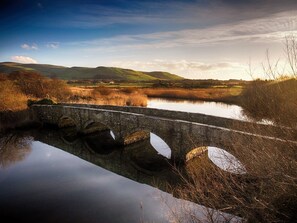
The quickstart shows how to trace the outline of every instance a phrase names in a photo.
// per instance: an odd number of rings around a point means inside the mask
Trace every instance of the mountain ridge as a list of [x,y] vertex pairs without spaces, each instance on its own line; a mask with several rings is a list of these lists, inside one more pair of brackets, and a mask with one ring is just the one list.
[[48,77],[54,77],[66,80],[94,79],[99,80],[110,80],[133,81],[142,81],[165,80],[178,80],[185,79],[177,75],[168,72],[158,71],[147,72],[143,71],[137,71],[130,69],[121,68],[115,67],[109,67],[99,66],[94,68],[86,67],[77,67],[79,66],[67,67],[58,65],[44,64],[25,64],[13,62],[0,62],[0,73],[4,73],[8,74],[14,71],[19,71],[23,70],[28,71],[34,71]]

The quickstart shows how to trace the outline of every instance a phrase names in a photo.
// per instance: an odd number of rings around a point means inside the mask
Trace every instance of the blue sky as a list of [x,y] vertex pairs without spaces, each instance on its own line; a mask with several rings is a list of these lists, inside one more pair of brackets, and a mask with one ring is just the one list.
[[278,60],[281,68],[286,65],[284,51],[284,37],[297,33],[297,2],[293,0],[247,0],[243,1],[235,0],[189,0],[177,1],[161,0],[155,1],[141,0],[59,0],[1,0],[0,7],[0,61],[12,61],[24,63],[39,63],[69,66],[85,66],[89,67],[106,66],[113,66],[148,71],[159,70],[168,71],[188,78],[203,79],[211,78],[220,79],[250,79],[249,68],[251,68],[255,77],[263,77],[263,63],[265,67],[265,54],[268,49],[272,63]]

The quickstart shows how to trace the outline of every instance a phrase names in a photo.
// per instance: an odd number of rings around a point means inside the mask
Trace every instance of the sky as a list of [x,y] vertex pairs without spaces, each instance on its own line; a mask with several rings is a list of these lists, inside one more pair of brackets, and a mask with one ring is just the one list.
[[285,38],[297,34],[297,0],[291,0],[180,0],[48,0],[0,0],[0,62],[9,61],[24,63],[35,63],[59,65],[71,67],[76,66],[92,67],[103,66],[119,67],[144,71],[166,71],[191,79],[235,79],[268,78],[264,71],[268,65],[267,54],[272,65],[278,64],[278,71],[285,74],[289,73],[284,47]]

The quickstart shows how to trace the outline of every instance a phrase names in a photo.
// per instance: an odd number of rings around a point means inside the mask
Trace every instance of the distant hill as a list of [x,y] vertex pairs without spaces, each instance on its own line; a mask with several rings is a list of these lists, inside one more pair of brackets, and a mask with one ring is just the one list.
[[89,79],[106,80],[112,80],[135,81],[140,81],[163,80],[180,80],[184,78],[167,72],[156,71],[152,72],[148,72],[136,71],[129,69],[125,69],[113,67],[104,67],[102,66],[94,68],[80,67],[70,67],[59,66],[44,64],[25,64],[10,62],[2,62],[0,65],[0,73],[5,73],[7,74],[14,71],[24,70],[33,71],[40,73],[45,76],[50,77],[54,77],[67,80]]

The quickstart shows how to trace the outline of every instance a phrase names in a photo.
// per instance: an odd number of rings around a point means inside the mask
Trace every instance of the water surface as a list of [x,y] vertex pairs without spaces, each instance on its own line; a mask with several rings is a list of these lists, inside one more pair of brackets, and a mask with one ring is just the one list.
[[[108,152],[102,152],[107,143],[96,143],[92,140],[102,141],[99,135],[88,136],[83,138],[71,137],[56,130],[40,130],[19,135],[11,134],[0,137],[0,218],[6,222],[147,222],[169,222],[172,217],[171,209],[178,210],[178,208],[187,206],[201,219],[205,218],[204,213],[206,209],[202,206],[176,198],[166,191],[164,181],[173,185],[178,181],[172,173],[165,160],[151,146],[149,141],[143,142],[137,146],[133,146],[122,148],[117,148],[110,144]],[[144,152],[134,152],[142,148]],[[180,210],[177,214],[184,214]]]
[[[205,222],[207,209],[200,205],[173,197],[167,186],[178,184],[180,180],[172,170],[169,161],[171,154],[171,150],[161,138],[150,132],[150,139],[130,146],[120,148],[114,142],[114,136],[112,132],[108,131],[82,137],[80,137],[70,132],[47,129],[42,130],[9,134],[0,137],[0,218],[8,222],[121,222],[169,222],[173,220],[183,220],[180,222],[189,222],[189,217],[193,214],[201,220]],[[229,118],[246,119],[241,114],[242,109],[238,106],[212,102],[197,102],[182,100],[149,99],[148,107],[162,109],[201,113]],[[223,158],[220,148],[209,148],[208,156],[212,163],[227,171],[230,166]],[[222,214],[214,211],[215,222],[222,222]],[[183,216],[178,219],[174,219],[171,210],[175,211],[174,215]],[[233,216],[223,214],[228,217],[233,218]],[[234,163],[238,166],[236,159]],[[235,218],[231,222],[239,219]]]
[[169,99],[153,98],[148,99],[148,103],[147,107],[152,108],[165,109],[167,110],[180,111],[196,113],[201,113],[203,114],[216,116],[235,119],[243,120],[247,120],[247,117],[242,114],[243,109],[239,106],[235,105],[230,105],[225,103],[217,102],[198,101]]

